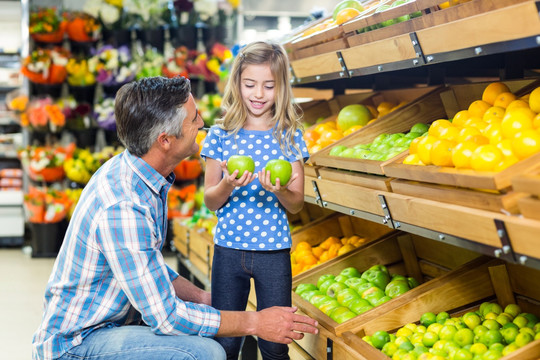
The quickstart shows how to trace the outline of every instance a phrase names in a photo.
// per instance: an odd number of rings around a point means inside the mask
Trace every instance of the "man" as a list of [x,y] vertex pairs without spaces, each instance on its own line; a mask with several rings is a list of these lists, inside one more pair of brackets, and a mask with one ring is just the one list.
[[254,335],[270,341],[285,343],[302,338],[304,333],[317,333],[317,321],[294,313],[296,308],[275,307],[256,312],[218,311],[210,306],[210,293],[198,288],[165,265],[161,252],[167,229],[167,193],[174,180],[173,169],[183,159],[199,151],[195,140],[198,130],[203,124],[190,91],[189,81],[183,78],[168,79],[159,77],[143,79],[123,86],[117,94],[115,110],[118,135],[127,150],[103,165],[86,186],[73,215],[46,289],[43,320],[33,339],[33,359],[75,359],[88,358],[111,359],[225,359],[224,350],[211,337]]

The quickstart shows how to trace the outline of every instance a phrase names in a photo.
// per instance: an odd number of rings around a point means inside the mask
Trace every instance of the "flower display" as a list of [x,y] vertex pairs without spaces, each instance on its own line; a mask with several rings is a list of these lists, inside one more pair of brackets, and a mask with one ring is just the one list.
[[54,6],[50,8],[41,8],[31,11],[29,19],[29,34],[37,41],[44,42],[57,43],[62,42],[66,26],[66,23],[62,15],[57,10]]
[[98,40],[101,32],[101,25],[97,19],[97,18],[87,13],[78,11],[74,11],[69,13],[66,15],[67,21],[66,29],[68,37],[71,40],[79,42],[90,42]]
[[114,147],[105,147],[99,152],[90,152],[89,150],[80,148],[75,149],[73,156],[66,160],[63,165],[67,178],[79,184],[86,184],[94,173],[109,159],[123,151],[123,147],[112,148]]
[[186,61],[188,60],[189,52],[186,46],[180,46],[173,51],[173,56],[164,63],[162,67],[162,72],[165,77],[171,78],[177,76],[181,76],[188,77],[188,74],[186,66]]
[[83,7],[83,11],[91,15],[100,21],[105,28],[110,29],[121,29],[125,27],[124,20],[123,22],[124,16],[123,5],[122,0],[87,0]]
[[24,196],[24,205],[29,217],[29,221],[32,223],[57,223],[65,218],[73,203],[72,201],[64,191],[58,190],[51,188],[47,188],[43,190],[34,187],[30,187],[29,191]]
[[200,114],[204,122],[205,126],[209,127],[215,123],[215,120],[221,116],[222,109],[221,108],[222,97],[218,94],[205,94],[197,101],[197,105]]
[[110,130],[111,131],[116,130],[116,124],[114,111],[115,99],[113,98],[104,98],[96,104],[94,108],[94,117],[98,124],[98,126],[106,130]]
[[176,218],[189,217],[193,215],[195,206],[195,194],[197,189],[195,185],[191,184],[182,188],[178,188],[173,186],[169,191],[167,200],[168,208],[168,219]]
[[23,122],[21,117],[21,126],[29,126],[36,130],[56,132],[60,131],[62,127],[64,127],[66,119],[62,111],[58,105],[54,103],[53,99],[49,97],[35,99],[30,102],[26,111],[26,115]]
[[76,145],[73,143],[66,147],[36,146],[29,146],[19,152],[19,157],[24,167],[28,169],[28,173],[31,179],[38,181],[43,181],[50,182],[62,180],[65,175],[63,167],[64,160],[71,157]]
[[166,23],[164,19],[164,14],[168,9],[168,0],[123,0],[124,9],[131,18],[131,23],[140,25],[144,28],[156,28]]
[[136,77],[137,80],[142,78],[158,76],[161,76],[162,74],[163,67],[165,63],[165,59],[163,55],[154,49],[148,47],[142,56],[136,58],[137,65],[140,70],[137,74]]
[[63,83],[67,75],[66,67],[69,60],[69,52],[61,47],[56,47],[52,49],[37,49],[24,59],[21,69],[22,74],[34,83],[47,84],[58,84]]
[[92,107],[87,103],[79,103],[72,97],[60,99],[57,103],[57,105],[61,110],[65,117],[65,121],[66,127],[70,129],[75,130],[89,129],[95,127],[94,120],[92,114]]
[[221,80],[225,79],[228,75],[230,62],[233,57],[231,52],[227,47],[220,43],[216,43],[212,47],[209,53],[198,53],[194,59],[192,60],[188,58],[186,65],[189,78],[200,78],[206,81],[216,83]]
[[88,60],[84,59],[70,58],[66,66],[67,76],[67,81],[69,85],[76,86],[85,86],[92,85],[96,83],[96,78],[93,72],[90,71],[88,64]]
[[137,64],[132,59],[130,49],[126,46],[121,46],[117,49],[110,45],[105,45],[98,50],[88,61],[88,67],[91,72],[95,74],[98,82],[104,85],[119,85],[134,80],[137,73]]

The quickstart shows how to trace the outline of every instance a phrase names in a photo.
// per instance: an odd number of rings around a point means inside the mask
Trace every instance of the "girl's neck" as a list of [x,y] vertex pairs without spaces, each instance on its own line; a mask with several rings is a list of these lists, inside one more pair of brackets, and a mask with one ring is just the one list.
[[248,130],[265,131],[269,130],[273,127],[272,120],[271,118],[266,118],[268,117],[262,118],[248,116],[245,123],[243,127],[244,130]]

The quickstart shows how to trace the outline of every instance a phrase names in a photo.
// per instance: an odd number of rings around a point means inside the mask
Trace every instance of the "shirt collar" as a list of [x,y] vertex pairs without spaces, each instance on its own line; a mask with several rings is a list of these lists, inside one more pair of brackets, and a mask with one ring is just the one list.
[[126,149],[124,152],[127,163],[138,176],[148,185],[148,187],[158,194],[160,194],[162,190],[168,191],[173,183],[174,183],[175,177],[174,173],[169,174],[166,179],[157,171],[151,166],[141,158],[133,155]]

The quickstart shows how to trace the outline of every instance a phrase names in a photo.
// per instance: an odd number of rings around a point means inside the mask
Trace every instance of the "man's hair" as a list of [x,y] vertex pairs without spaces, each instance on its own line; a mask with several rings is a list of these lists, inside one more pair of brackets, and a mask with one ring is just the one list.
[[141,158],[146,154],[161,133],[180,137],[183,121],[187,115],[187,110],[182,106],[188,101],[191,89],[189,80],[183,77],[177,77],[170,79],[163,77],[151,77],[132,82],[125,85],[117,92],[115,103],[115,114],[118,136],[120,140],[130,153]]

